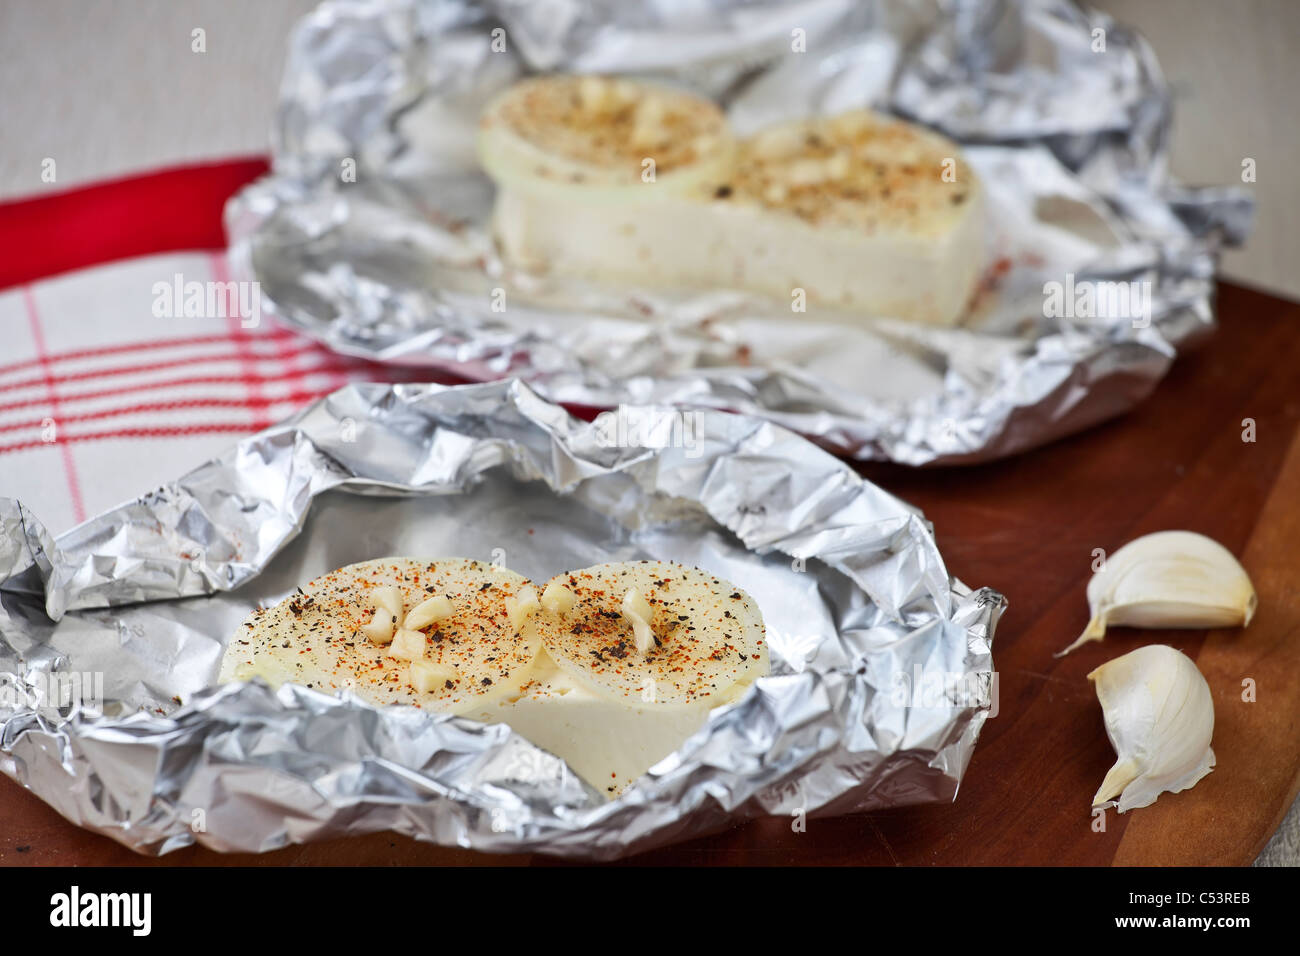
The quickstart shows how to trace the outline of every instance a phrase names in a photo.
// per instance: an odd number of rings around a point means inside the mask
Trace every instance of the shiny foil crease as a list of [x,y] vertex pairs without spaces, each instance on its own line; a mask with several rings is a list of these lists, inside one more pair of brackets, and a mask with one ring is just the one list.
[[[643,442],[612,440],[620,432],[575,419],[516,380],[460,387],[359,385],[347,387],[186,475],[53,539],[19,502],[0,498],[0,767],[75,823],[144,853],[159,854],[196,842],[222,851],[265,851],[293,843],[389,829],[449,846],[606,859],[720,829],[751,816],[832,813],[953,799],[995,695],[990,646],[1005,601],[993,590],[972,591],[949,577],[924,517],[810,442],[766,420],[711,411],[692,412],[687,432],[680,413],[661,406],[626,410]],[[382,708],[288,684],[276,692],[260,681],[213,687],[225,643],[249,612],[334,567],[384,554],[494,558],[535,579],[596,562],[654,557],[684,561],[723,575],[760,597],[773,667],[739,703],[713,712],[705,728],[612,803],[507,728],[400,707]],[[41,696],[54,675],[102,674],[102,701]],[[949,674],[992,692],[921,694],[921,682]],[[911,698],[894,696],[911,681]]]
[[[1213,328],[1214,273],[1220,245],[1242,242],[1253,218],[1253,203],[1243,190],[1184,188],[1165,173],[1171,99],[1148,45],[1108,17],[1062,0],[833,0],[683,4],[502,0],[480,3],[350,0],[324,3],[293,35],[274,133],[274,173],[237,196],[226,210],[236,274],[261,283],[264,311],[345,353],[448,370],[476,381],[516,375],[553,400],[606,408],[625,402],[719,407],[767,417],[852,457],[919,464],[987,461],[1042,444],[1128,410],[1149,394],[1177,354]],[[539,290],[501,264],[486,229],[493,189],[476,165],[473,136],[483,103],[522,75],[549,70],[626,73],[682,83],[721,102],[742,134],[771,122],[871,106],[929,125],[959,140],[989,193],[989,258],[983,291],[959,329],[805,314],[736,292],[671,293],[573,283]],[[1083,280],[1151,283],[1150,325],[1135,329],[1130,318],[1046,318],[1044,285]],[[507,312],[492,311],[492,289],[507,290]],[[793,29],[805,30],[806,53],[791,53]]]

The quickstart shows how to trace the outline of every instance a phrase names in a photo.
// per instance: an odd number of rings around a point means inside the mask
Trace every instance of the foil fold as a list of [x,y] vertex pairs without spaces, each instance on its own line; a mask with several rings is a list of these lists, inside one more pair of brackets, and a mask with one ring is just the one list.
[[[292,37],[275,130],[273,174],[239,194],[226,209],[235,275],[260,283],[263,311],[346,354],[442,369],[475,380],[521,377],[550,400],[596,407],[656,403],[721,408],[767,417],[848,456],[917,465],[979,462],[1015,454],[1123,413],[1148,396],[1175,357],[1212,331],[1214,276],[1219,248],[1244,241],[1253,217],[1252,199],[1242,189],[1184,187],[1166,174],[1171,98],[1148,44],[1109,17],[1065,0],[819,0],[815,3],[725,0],[653,7],[602,2],[337,0],[309,14]],[[483,103],[523,75],[548,70],[631,73],[684,84],[721,102],[738,131],[804,116],[872,106],[932,126],[958,140],[989,192],[989,256],[983,286],[960,328],[940,329],[887,320],[869,322],[823,312],[795,317],[784,307],[736,292],[681,292],[537,281],[511,272],[497,257],[487,229],[493,190],[474,160],[474,133]],[[1150,292],[1149,315],[1048,316],[1047,286],[1069,281],[1141,283]],[[493,309],[495,289],[509,293],[505,315]]]
[[[612,429],[609,415],[581,422],[516,380],[459,387],[358,385],[347,387],[180,478],[53,539],[19,502],[0,498],[0,769],[78,824],[144,853],[161,854],[196,842],[219,850],[256,852],[313,840],[389,829],[446,845],[604,860],[713,831],[761,814],[837,813],[953,799],[996,695],[990,644],[1006,601],[993,590],[972,590],[949,576],[925,518],[803,438],[760,418],[647,405],[619,411],[636,429]],[[662,557],[704,567],[761,596],[773,669],[738,703],[712,711],[706,726],[617,800],[610,801],[508,728],[401,707],[380,708],[290,684],[275,691],[261,681],[213,686],[225,642],[255,605],[275,602],[323,571],[384,553],[494,558],[535,579],[599,561]]]

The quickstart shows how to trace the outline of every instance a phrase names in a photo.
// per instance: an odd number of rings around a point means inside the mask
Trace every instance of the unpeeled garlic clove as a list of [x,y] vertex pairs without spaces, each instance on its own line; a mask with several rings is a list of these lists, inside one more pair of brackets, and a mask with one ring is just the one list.
[[1087,676],[1095,685],[1109,739],[1118,757],[1093,798],[1093,807],[1108,805],[1117,798],[1117,812],[1148,806],[1163,792],[1175,793],[1190,788],[1210,772],[1216,761],[1210,745],[1214,726],[1213,702],[1208,684],[1193,661],[1173,647],[1150,644],[1103,664]]
[[1126,544],[1109,557],[1088,584],[1087,593],[1091,618],[1080,638],[1055,656],[1062,657],[1087,642],[1102,639],[1111,624],[1148,628],[1211,628],[1249,625],[1256,609],[1257,597],[1246,571],[1228,549],[1209,538],[1189,531],[1165,531],[1146,535]]

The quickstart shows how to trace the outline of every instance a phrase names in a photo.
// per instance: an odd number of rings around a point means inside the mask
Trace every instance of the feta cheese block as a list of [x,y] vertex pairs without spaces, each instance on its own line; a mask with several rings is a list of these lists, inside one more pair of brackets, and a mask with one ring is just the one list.
[[734,165],[734,141],[722,111],[710,101],[676,88],[607,77],[563,75],[526,79],[488,103],[480,119],[477,149],[483,167],[498,183],[507,183],[524,194],[563,200],[581,196],[583,201],[601,203],[636,202],[657,194],[708,195],[728,176]]
[[[769,668],[763,620],[754,599],[731,583],[699,569],[669,562],[646,561],[600,565],[558,575],[542,591],[553,596],[532,618],[544,649],[525,693],[481,711],[482,719],[505,722],[530,741],[564,759],[575,772],[608,796],[616,795],[675,750],[705,724],[710,710],[739,699]],[[637,632],[641,624],[648,628],[647,647],[640,651]]]
[[[329,693],[346,689],[375,705],[406,704],[446,713],[461,714],[518,694],[531,679],[541,643],[533,630],[515,628],[507,614],[506,602],[531,585],[526,578],[497,565],[460,558],[442,558],[430,561],[392,557],[350,565],[309,582],[276,606],[255,610],[228,643],[219,674],[219,683],[260,677],[275,686],[290,682]],[[378,619],[381,627],[365,632]]]
[[[734,585],[703,570],[671,562],[641,561],[598,565],[561,574],[547,583],[563,587],[576,598],[569,610],[541,618],[538,633],[548,655],[561,670],[596,694],[639,705],[646,702],[677,705],[713,700],[768,673],[763,617],[753,599]],[[651,636],[649,649],[638,651],[636,620],[646,616]],[[629,612],[629,593],[636,594],[645,611]]]
[[478,716],[486,722],[504,723],[533,744],[561,758],[573,772],[607,797],[615,797],[660,761],[669,756],[706,723],[710,709],[739,697],[740,687],[713,700],[682,706],[630,702],[599,694],[558,668],[548,654],[541,654],[532,682],[519,697],[484,709]]
[[347,689],[374,705],[405,704],[493,723],[505,723],[530,742],[562,759],[573,771],[606,796],[614,797],[704,726],[711,709],[736,701],[768,668],[763,619],[753,599],[728,582],[700,570],[662,561],[601,565],[559,575],[540,589],[505,568],[464,559],[387,558],[351,565],[316,579],[276,606],[254,612],[230,641],[220,672],[221,682],[261,677],[274,685],[294,683],[329,692]]
[[[806,299],[807,307],[949,325],[961,318],[977,286],[984,264],[983,193],[956,144],[916,125],[864,110],[773,126],[724,150],[694,151],[684,165],[677,153],[665,152],[672,175],[629,184],[630,155],[616,161],[608,153],[609,141],[568,137],[560,153],[545,113],[532,112],[517,137],[528,143],[533,163],[509,161],[498,130],[516,113],[525,112],[511,97],[569,88],[580,79],[553,77],[533,80],[504,94],[486,114],[479,149],[481,162],[498,187],[492,228],[503,259],[523,271],[653,287],[731,288],[760,293],[789,305]],[[623,187],[612,191],[599,177],[555,175],[554,170],[585,155],[595,167],[623,170]],[[626,80],[607,81],[623,88],[642,89]],[[710,127],[707,142],[726,141]],[[665,148],[677,140],[665,132]]]

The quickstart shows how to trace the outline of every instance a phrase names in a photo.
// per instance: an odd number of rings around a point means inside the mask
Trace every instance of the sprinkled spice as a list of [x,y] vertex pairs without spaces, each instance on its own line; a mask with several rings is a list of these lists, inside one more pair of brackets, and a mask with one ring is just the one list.
[[[750,676],[754,635],[762,636],[761,617],[751,599],[728,583],[704,572],[672,563],[643,561],[628,565],[597,566],[560,577],[577,601],[565,614],[563,631],[544,631],[543,638],[552,657],[569,659],[592,672],[605,689],[615,689],[640,705],[643,686],[648,679],[664,692],[661,699],[688,702],[734,685],[742,674]],[[650,623],[654,646],[643,656],[637,649],[632,627],[622,612],[622,598],[635,586],[654,613]],[[744,639],[734,632],[737,623],[743,621]],[[713,643],[719,639],[727,643],[721,649]]]
[[[401,559],[385,559],[342,568],[309,582],[272,609],[256,611],[241,630],[237,666],[254,668],[253,672],[276,673],[277,667],[258,669],[260,659],[279,660],[301,682],[327,692],[347,689],[376,704],[422,702],[434,709],[491,693],[498,684],[510,685],[515,673],[532,662],[532,654],[509,626],[501,607],[504,595],[523,585],[523,578],[487,564],[456,559],[418,563]],[[448,679],[432,693],[419,694],[409,682],[410,662],[389,656],[390,647],[359,636],[358,629],[372,617],[370,591],[390,584],[400,588],[407,611],[434,593],[446,594],[456,611],[430,634],[427,658],[471,677],[470,683]],[[389,614],[395,629],[403,614]],[[457,686],[468,686],[468,692],[452,693]]]
[[[581,77],[557,76],[521,83],[480,120],[485,131],[502,125],[544,152],[599,169],[620,168],[629,179],[639,180],[643,157],[653,155],[660,175],[698,160],[701,148],[722,140],[727,123],[721,111],[713,102],[662,89],[652,94],[668,108],[651,103],[645,108],[658,109],[659,121],[648,125],[642,117],[643,100],[634,87],[619,79],[589,75]],[[538,162],[533,169],[539,177],[558,178],[558,171]],[[583,170],[566,171],[563,178],[572,182]]]

